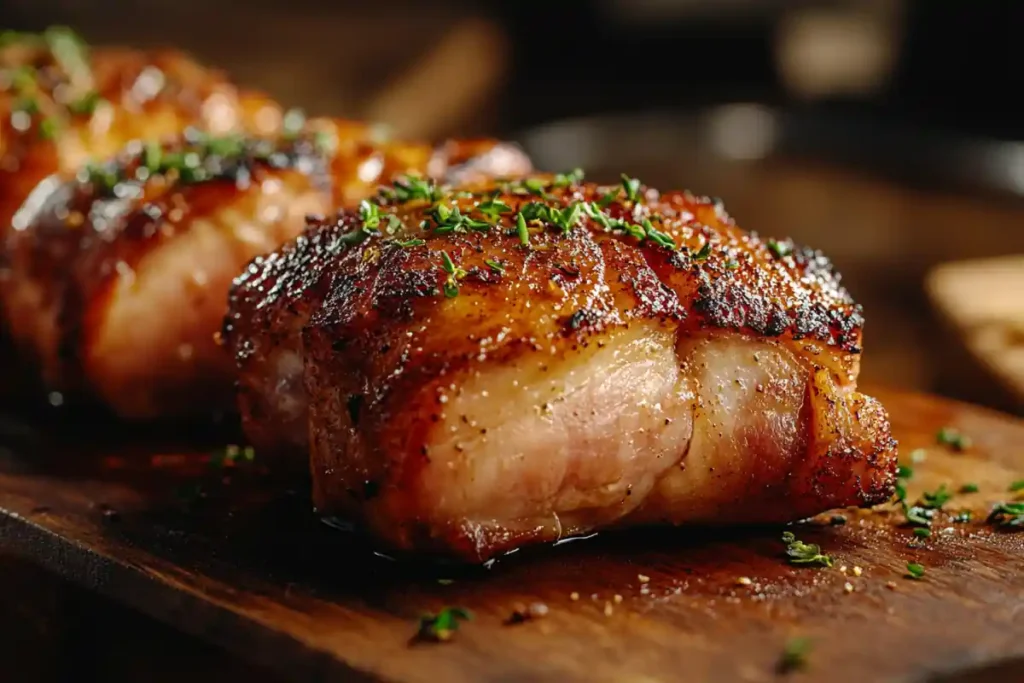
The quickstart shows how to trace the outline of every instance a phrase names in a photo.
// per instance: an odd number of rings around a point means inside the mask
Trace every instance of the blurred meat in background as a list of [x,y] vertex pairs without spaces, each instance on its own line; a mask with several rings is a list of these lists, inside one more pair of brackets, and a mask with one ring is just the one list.
[[[613,180],[624,170],[658,187],[683,187],[720,196],[742,227],[765,234],[789,236],[829,253],[868,315],[864,381],[942,392],[1017,411],[1024,409],[1024,374],[1019,336],[990,330],[1015,329],[1024,309],[1024,265],[1012,259],[990,264],[986,258],[1024,253],[1024,105],[1018,97],[1024,77],[1019,71],[1024,5],[990,0],[968,3],[909,0],[786,1],[780,0],[640,0],[424,2],[377,0],[373,3],[308,0],[231,2],[224,0],[106,0],[102,5],[68,0],[5,0],[2,23],[25,31],[56,23],[71,25],[92,42],[177,46],[229,71],[239,81],[308,111],[379,120],[401,135],[430,138],[487,133],[519,140],[542,168],[558,170],[582,165],[593,179]],[[951,300],[950,291],[984,296],[997,289],[1004,294],[982,319],[969,315],[971,298]]]

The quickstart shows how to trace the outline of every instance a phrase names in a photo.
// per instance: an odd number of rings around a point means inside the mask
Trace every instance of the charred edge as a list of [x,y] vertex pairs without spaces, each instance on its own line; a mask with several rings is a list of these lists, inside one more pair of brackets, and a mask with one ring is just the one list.
[[706,281],[698,287],[693,309],[707,325],[720,328],[751,331],[761,336],[778,337],[788,333],[795,339],[809,338],[836,345],[848,353],[859,353],[858,332],[864,323],[859,306],[832,307],[819,303],[803,302],[789,310],[779,303],[768,300],[729,278],[720,278],[714,281]]

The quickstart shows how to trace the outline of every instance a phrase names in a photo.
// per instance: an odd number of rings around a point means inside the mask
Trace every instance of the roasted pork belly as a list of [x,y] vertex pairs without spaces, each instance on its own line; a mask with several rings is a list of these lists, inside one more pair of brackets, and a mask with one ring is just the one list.
[[53,27],[40,34],[7,34],[0,48],[0,230],[5,230],[23,201],[38,183],[53,173],[72,175],[88,160],[105,160],[117,154],[130,140],[172,137],[193,126],[215,134],[243,130],[255,134],[271,134],[281,126],[282,114],[278,106],[260,94],[239,91],[218,71],[207,69],[180,52],[169,50],[141,51],[119,48],[90,48],[71,30]]
[[37,366],[46,389],[73,397],[90,396],[127,418],[165,417],[222,409],[231,397],[231,369],[214,339],[230,284],[246,261],[296,235],[308,214],[325,214],[332,206],[327,159],[307,137],[278,143],[232,136],[216,137],[193,133],[190,140],[170,146],[135,144],[113,162],[86,168],[74,182],[43,182],[17,215],[4,243],[0,287],[7,327],[20,352]]
[[[34,361],[46,389],[70,399],[97,400],[122,418],[143,419],[200,416],[233,409],[233,362],[216,343],[231,282],[254,256],[270,251],[303,230],[307,215],[327,215],[337,206],[371,194],[378,185],[400,172],[457,172],[473,163],[476,173],[502,169],[500,150],[527,164],[521,152],[495,141],[470,142],[483,160],[457,155],[454,142],[436,148],[426,144],[369,140],[368,126],[344,121],[291,122],[276,139],[231,134],[218,136],[191,129],[183,140],[164,144],[135,142],[110,163],[89,166],[73,181],[62,183],[57,175],[42,181],[13,220],[13,228],[0,245],[0,303],[8,329],[21,354]],[[498,154],[499,161],[487,161],[486,154]]]
[[389,549],[442,554],[476,562],[527,543],[551,541],[608,527],[648,523],[695,524],[787,522],[835,507],[882,503],[893,493],[897,450],[882,406],[856,390],[863,318],[825,256],[787,241],[766,240],[740,230],[718,203],[683,192],[660,194],[631,178],[614,187],[595,186],[572,174],[444,188],[414,178],[384,189],[376,199],[327,221],[315,222],[293,242],[254,262],[235,283],[223,337],[237,359],[244,426],[257,448],[311,457],[315,505],[321,514],[356,521]]

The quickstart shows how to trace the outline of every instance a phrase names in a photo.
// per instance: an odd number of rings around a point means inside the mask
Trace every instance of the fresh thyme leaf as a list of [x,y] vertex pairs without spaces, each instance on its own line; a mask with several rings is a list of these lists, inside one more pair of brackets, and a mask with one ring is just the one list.
[[914,473],[913,468],[902,465],[898,465],[897,477],[905,479],[911,479]]
[[1024,490],[1024,479],[1018,480],[1011,483],[1008,489],[1011,492],[1018,492]]
[[707,260],[710,255],[711,251],[711,246],[710,242],[706,242],[701,249],[693,255],[692,260],[695,261],[703,261]]
[[918,563],[908,562],[906,566],[907,570],[906,577],[916,580],[922,580],[925,574],[925,567]]
[[457,282],[452,278],[448,278],[442,287],[446,298],[456,298],[459,294],[459,288]]
[[999,502],[993,509],[987,519],[988,522],[1001,527],[1012,528],[1024,527],[1024,502]]
[[494,260],[490,259],[486,259],[485,262],[486,265],[493,270],[499,273],[504,273],[505,269],[502,264]]
[[401,219],[397,216],[393,214],[388,214],[388,225],[386,230],[389,235],[393,235],[397,230],[403,226]]
[[811,639],[804,637],[794,637],[787,641],[784,647],[777,666],[778,672],[784,674],[806,668],[808,661],[808,657],[812,647]]
[[923,493],[921,501],[918,503],[923,507],[934,509],[941,509],[943,505],[951,499],[953,494],[949,492],[945,484],[942,484],[936,491]]
[[445,642],[450,640],[458,630],[461,622],[472,620],[472,614],[466,609],[459,607],[444,607],[435,615],[424,615],[421,619],[417,637],[422,640],[437,642]]
[[767,242],[767,249],[777,258],[784,258],[792,254],[793,248],[791,243],[787,242],[782,242],[772,239]]
[[426,243],[424,240],[417,238],[406,240],[400,240],[396,243],[402,248],[409,248],[423,245]]
[[639,197],[639,191],[641,183],[639,179],[630,177],[624,173],[621,176],[622,185],[627,200],[631,202],[636,202]]
[[521,243],[525,246],[529,246],[529,234],[526,220],[521,210],[517,215],[517,233]]
[[740,263],[735,260],[729,260],[724,266],[726,270],[735,270],[740,267]]
[[918,527],[913,530],[914,535],[920,538],[927,538],[931,536],[931,532],[930,528],[924,527]]
[[948,446],[958,453],[970,448],[972,443],[971,439],[954,428],[948,427],[944,427],[936,434],[936,439],[939,444]]
[[786,554],[792,564],[820,564],[826,567],[833,567],[833,561],[831,557],[822,553],[820,547],[816,544],[808,544],[796,539],[795,535],[789,531],[785,531],[782,536],[782,541],[787,544]]
[[974,483],[964,483],[959,489],[959,493],[964,494],[975,493],[979,491],[978,485]]
[[898,479],[895,488],[895,496],[897,501],[905,504],[906,496],[906,488],[902,480]]

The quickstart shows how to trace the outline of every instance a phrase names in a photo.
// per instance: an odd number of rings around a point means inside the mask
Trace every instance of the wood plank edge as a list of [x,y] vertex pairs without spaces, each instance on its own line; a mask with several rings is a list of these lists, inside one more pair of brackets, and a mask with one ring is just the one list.
[[[385,679],[340,661],[332,653],[314,648],[272,629],[213,600],[204,599],[191,590],[176,590],[156,577],[122,560],[91,550],[0,506],[0,549],[9,551],[69,581],[143,613],[178,630],[219,646],[242,659],[267,668],[288,680],[315,681],[341,681],[359,683],[380,683]],[[184,610],[198,617],[188,620],[174,619],[174,613]],[[220,628],[223,621],[235,619],[238,627]],[[116,583],[122,587],[116,591],[109,588]]]

